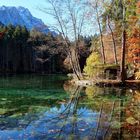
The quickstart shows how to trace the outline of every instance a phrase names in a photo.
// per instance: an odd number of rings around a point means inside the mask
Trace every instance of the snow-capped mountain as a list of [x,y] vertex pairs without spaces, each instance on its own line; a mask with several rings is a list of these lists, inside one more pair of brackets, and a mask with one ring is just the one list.
[[42,20],[32,16],[32,15],[28,9],[20,6],[21,7],[13,7],[1,6],[0,9],[0,22],[4,24],[5,25],[11,24],[16,26],[17,25],[25,26],[30,30],[34,28],[38,30],[39,31],[46,33],[50,32],[49,28],[44,24]]

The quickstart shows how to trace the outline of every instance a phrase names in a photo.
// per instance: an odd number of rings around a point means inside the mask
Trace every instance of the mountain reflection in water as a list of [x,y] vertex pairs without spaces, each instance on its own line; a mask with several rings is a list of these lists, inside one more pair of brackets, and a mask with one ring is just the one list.
[[79,140],[100,140],[105,139],[114,140],[118,140],[122,139],[126,140],[130,139],[132,140],[140,137],[140,112],[140,107],[139,109],[140,101],[140,90],[130,90],[115,88],[110,88],[88,87],[83,88],[73,86],[67,83],[67,77],[60,75],[48,75],[44,76],[25,75],[21,76],[1,77],[0,80],[0,140],[9,140],[7,139],[21,140],[25,139],[32,140],[53,140],[57,139],[64,140],[70,139]]

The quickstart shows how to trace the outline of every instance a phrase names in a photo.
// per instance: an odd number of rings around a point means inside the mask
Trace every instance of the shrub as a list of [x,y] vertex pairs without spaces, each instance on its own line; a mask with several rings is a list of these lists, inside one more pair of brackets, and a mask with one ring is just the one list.
[[89,77],[93,77],[98,75],[100,71],[99,67],[98,69],[97,66],[97,65],[101,64],[100,59],[101,58],[98,52],[95,52],[91,53],[91,55],[87,58],[86,62],[86,66],[84,67],[84,71]]

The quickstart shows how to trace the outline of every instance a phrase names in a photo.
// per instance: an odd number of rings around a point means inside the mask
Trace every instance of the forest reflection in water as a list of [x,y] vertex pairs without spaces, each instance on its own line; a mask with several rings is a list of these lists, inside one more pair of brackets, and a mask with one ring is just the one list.
[[50,140],[58,139],[91,140],[98,140],[104,139],[117,140],[124,139],[126,140],[130,139],[132,140],[140,137],[140,90],[123,89],[115,88],[100,88],[95,86],[81,87],[71,85],[66,82],[67,78],[64,76],[48,75],[46,76],[26,76],[2,77],[0,80],[0,140],[6,140],[10,139],[19,140],[25,139],[34,140]]

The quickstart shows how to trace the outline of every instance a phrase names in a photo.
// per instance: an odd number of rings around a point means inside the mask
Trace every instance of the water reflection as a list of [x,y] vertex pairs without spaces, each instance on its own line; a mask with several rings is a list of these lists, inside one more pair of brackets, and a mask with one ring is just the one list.
[[9,140],[7,139],[21,140],[25,139],[32,140],[50,140],[56,139],[65,140],[69,139],[80,140],[103,140],[101,139],[118,140],[122,139],[126,140],[130,139],[132,140],[140,137],[140,96],[140,90],[130,90],[115,88],[101,88],[94,86],[89,86],[85,88],[71,85],[64,80],[66,80],[65,76],[33,76],[15,77],[1,78],[0,81],[0,134],[0,140]]

